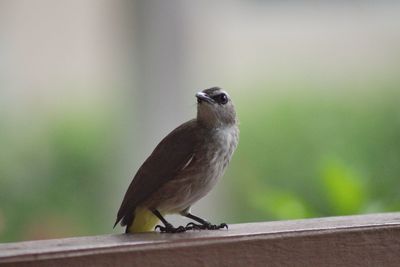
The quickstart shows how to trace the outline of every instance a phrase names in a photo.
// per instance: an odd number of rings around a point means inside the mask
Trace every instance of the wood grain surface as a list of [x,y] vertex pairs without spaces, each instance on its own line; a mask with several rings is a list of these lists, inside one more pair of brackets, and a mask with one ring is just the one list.
[[400,266],[400,213],[377,214],[321,218],[298,220],[251,223],[230,225],[229,230],[207,231],[193,231],[177,234],[170,234],[154,232],[149,233],[94,236],[0,244],[0,266],[169,266]]

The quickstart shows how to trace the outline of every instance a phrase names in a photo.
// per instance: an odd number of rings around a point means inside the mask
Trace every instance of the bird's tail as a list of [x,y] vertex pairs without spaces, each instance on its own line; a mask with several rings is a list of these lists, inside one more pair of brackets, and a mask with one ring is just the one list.
[[126,233],[133,233],[146,232],[153,231],[155,226],[159,221],[159,220],[150,210],[146,208],[142,208],[138,207],[137,209],[136,207],[134,218],[132,223],[126,227]]

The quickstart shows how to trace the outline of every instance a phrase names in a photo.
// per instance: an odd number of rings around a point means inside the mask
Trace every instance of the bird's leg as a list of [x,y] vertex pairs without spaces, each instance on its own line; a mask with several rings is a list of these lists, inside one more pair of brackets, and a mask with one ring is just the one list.
[[157,225],[155,228],[155,230],[159,229],[161,232],[172,233],[176,233],[185,232],[186,230],[186,228],[182,226],[180,226],[176,228],[164,218],[158,210],[154,209],[153,208],[152,213],[159,218],[164,225],[165,226]]
[[226,223],[222,223],[218,225],[212,224],[209,222],[205,220],[190,213],[183,214],[183,215],[189,218],[194,220],[199,223],[200,224],[198,224],[191,222],[187,224],[185,228],[186,230],[199,229],[216,230],[224,228],[228,229],[228,225]]

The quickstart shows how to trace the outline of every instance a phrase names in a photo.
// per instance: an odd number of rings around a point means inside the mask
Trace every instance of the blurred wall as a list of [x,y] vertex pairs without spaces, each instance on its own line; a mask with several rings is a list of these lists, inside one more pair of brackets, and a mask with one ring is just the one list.
[[[241,124],[241,142],[230,169],[214,191],[195,207],[196,212],[211,220],[235,222],[253,220],[281,219],[363,212],[396,210],[398,197],[390,188],[397,188],[399,171],[395,165],[400,156],[396,140],[399,127],[397,104],[400,62],[399,3],[391,1],[370,2],[356,1],[324,2],[292,1],[119,1],[0,1],[0,159],[0,241],[109,233],[119,204],[133,175],[161,138],[180,123],[195,116],[195,91],[217,85],[227,89],[236,103]],[[343,195],[359,196],[349,200]]]

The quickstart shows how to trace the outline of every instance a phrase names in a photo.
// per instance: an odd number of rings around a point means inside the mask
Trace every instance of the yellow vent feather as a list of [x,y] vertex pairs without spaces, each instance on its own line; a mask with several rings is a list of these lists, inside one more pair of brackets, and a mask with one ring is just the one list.
[[145,208],[136,208],[135,213],[134,220],[131,226],[129,226],[128,231],[130,233],[148,232],[154,230],[154,228],[159,221],[159,220],[149,209]]

